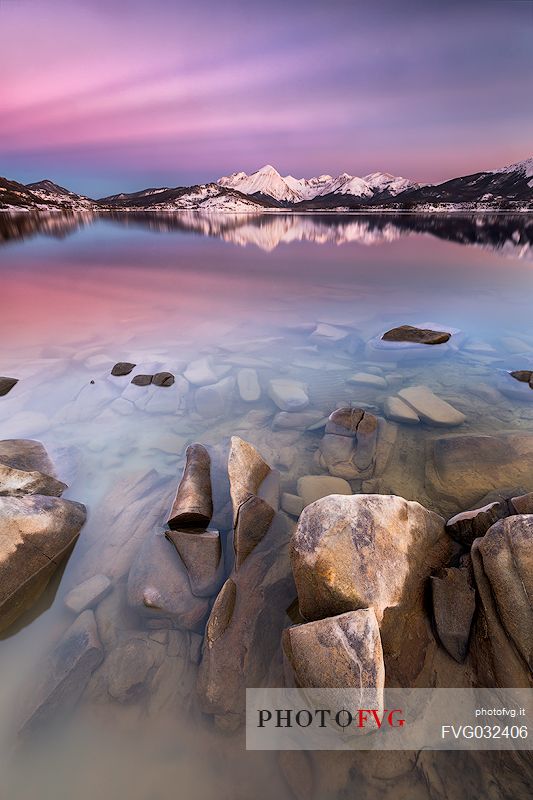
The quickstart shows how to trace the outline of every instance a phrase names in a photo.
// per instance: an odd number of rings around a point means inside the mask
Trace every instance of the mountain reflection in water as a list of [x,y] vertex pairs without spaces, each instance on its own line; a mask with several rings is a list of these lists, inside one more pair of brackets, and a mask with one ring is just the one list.
[[283,244],[305,241],[321,244],[336,244],[357,243],[365,245],[383,244],[414,234],[427,234],[459,244],[479,246],[520,258],[533,258],[533,216],[525,214],[410,214],[406,213],[354,214],[212,214],[191,210],[165,213],[147,212],[94,213],[89,212],[41,214],[27,213],[22,214],[0,213],[0,244],[41,235],[63,238],[99,220],[104,220],[120,226],[126,226],[164,233],[194,233],[217,238],[241,246],[253,245],[265,251],[271,251]]

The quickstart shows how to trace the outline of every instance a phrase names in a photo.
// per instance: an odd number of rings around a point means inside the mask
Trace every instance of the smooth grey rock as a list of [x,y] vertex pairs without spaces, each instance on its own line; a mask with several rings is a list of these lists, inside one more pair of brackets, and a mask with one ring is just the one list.
[[383,389],[387,387],[387,380],[381,376],[375,374],[362,372],[358,372],[349,377],[346,381],[350,384],[366,386],[378,389]]
[[324,416],[321,411],[305,410],[306,411],[293,412],[281,411],[276,414],[272,423],[272,428],[274,431],[287,429],[294,430],[307,430],[312,426],[324,420]]
[[195,399],[196,409],[199,415],[205,419],[209,419],[227,415],[230,411],[235,385],[235,380],[231,375],[215,383],[198,388],[195,393]]
[[386,418],[392,421],[402,424],[417,424],[421,421],[418,415],[411,406],[410,406],[399,397],[387,397],[384,403],[384,413]]
[[39,670],[41,678],[35,690],[31,692],[30,700],[20,732],[23,737],[40,729],[56,716],[64,716],[73,709],[83,693],[93,672],[101,662],[104,654],[99,638],[94,613],[90,610],[85,610],[68,629],[54,649],[47,661]]
[[237,383],[241,399],[246,402],[255,402],[259,400],[261,395],[261,391],[256,370],[251,368],[241,368],[237,375]]
[[71,611],[78,614],[88,608],[96,606],[100,600],[108,594],[112,587],[111,581],[104,575],[95,575],[77,586],[67,593],[64,599],[65,606]]
[[289,379],[283,379],[282,378],[269,380],[268,395],[278,407],[283,411],[300,411],[306,408],[309,404],[309,399],[306,387],[303,383]]
[[399,397],[409,405],[419,416],[426,423],[437,426],[448,427],[453,427],[463,424],[466,419],[465,415],[460,412],[448,403],[435,395],[429,387],[425,386],[412,386],[399,391]]
[[304,502],[300,496],[288,493],[283,493],[281,497],[281,506],[282,510],[294,517],[299,517],[304,507]]

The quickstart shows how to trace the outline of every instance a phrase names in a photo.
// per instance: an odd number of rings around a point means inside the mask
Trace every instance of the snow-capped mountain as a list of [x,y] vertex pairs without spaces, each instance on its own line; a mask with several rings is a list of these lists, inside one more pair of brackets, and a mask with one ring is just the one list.
[[421,185],[406,178],[391,175],[387,173],[377,172],[363,178],[351,175],[345,172],[335,177],[326,174],[310,178],[294,178],[291,174],[283,177],[272,165],[266,165],[250,175],[242,171],[219,179],[218,184],[225,187],[231,187],[247,195],[269,197],[279,202],[293,204],[333,194],[344,195],[361,198],[371,198],[383,193],[393,196],[406,189],[417,188]]
[[253,173],[238,172],[214,182],[195,186],[153,187],[130,193],[121,193],[95,200],[75,193],[47,179],[26,185],[0,177],[0,210],[81,211],[131,210],[170,211],[185,209],[239,213],[256,213],[288,211],[325,211],[398,210],[421,211],[474,210],[489,211],[494,209],[524,211],[533,211],[533,157],[496,170],[480,172],[452,179],[439,184],[422,184],[383,172],[377,172],[361,177],[343,173],[335,177],[327,174],[309,178],[284,177],[270,164]]
[[93,200],[85,196],[77,194],[59,185],[48,179],[47,179],[25,185],[32,193],[41,200],[56,207],[63,208],[90,209],[96,205]]

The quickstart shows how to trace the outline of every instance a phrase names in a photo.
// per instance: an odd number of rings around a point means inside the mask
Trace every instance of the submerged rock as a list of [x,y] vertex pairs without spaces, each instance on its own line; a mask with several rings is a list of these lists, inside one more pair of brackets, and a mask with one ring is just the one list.
[[276,414],[272,423],[272,429],[275,431],[289,429],[303,431],[320,422],[325,418],[321,411],[308,410],[297,412],[293,412],[281,411]]
[[400,398],[412,408],[425,423],[432,425],[446,427],[453,427],[463,424],[466,419],[465,415],[460,412],[448,403],[435,395],[429,387],[425,386],[413,386],[401,390],[398,394]]
[[408,325],[403,325],[385,332],[382,337],[382,341],[399,342],[410,342],[422,344],[433,345],[446,343],[451,338],[451,333],[418,328]]
[[306,408],[309,404],[309,398],[307,392],[307,388],[304,383],[288,379],[273,379],[269,381],[268,392],[269,396],[278,407],[283,411],[300,411]]
[[384,403],[384,413],[386,418],[392,421],[402,424],[416,424],[420,423],[420,418],[414,409],[400,398],[391,396],[386,399]]
[[71,611],[78,614],[88,608],[96,606],[99,602],[104,597],[111,591],[112,585],[108,577],[104,575],[96,575],[77,586],[67,593],[64,599],[65,606]]
[[205,419],[210,419],[222,416],[226,416],[229,412],[232,402],[235,386],[235,380],[231,375],[212,384],[203,386],[197,389],[195,393],[195,403],[198,414]]
[[0,377],[0,397],[8,394],[14,386],[18,383],[18,379],[6,377]]
[[326,426],[326,432],[320,444],[316,458],[318,466],[328,469],[331,475],[348,480],[372,477],[376,465],[380,443],[389,450],[392,446],[395,436],[389,437],[389,429],[396,431],[394,426],[382,420],[378,420],[374,415],[360,408],[342,407],[331,414]]
[[467,570],[458,568],[448,568],[443,571],[442,577],[432,576],[431,583],[434,619],[438,636],[442,644],[447,651],[457,662],[462,663],[467,653],[471,627],[475,608],[475,591],[469,582]]
[[237,383],[241,399],[246,402],[255,402],[259,400],[261,395],[261,391],[256,370],[252,368],[241,368],[237,375]]
[[129,375],[134,368],[135,368],[136,364],[128,362],[119,362],[114,365],[111,371],[111,375],[117,377]]
[[307,475],[298,479],[297,484],[297,491],[304,507],[309,505],[317,500],[332,494],[341,495],[352,495],[352,491],[348,482],[341,478],[326,476],[321,476]]
[[373,608],[365,608],[291,627],[284,631],[283,640],[285,653],[293,669],[296,685],[303,688],[357,688],[375,690],[379,708],[382,703],[382,695],[385,679],[385,671],[378,623]]
[[173,529],[188,528],[205,528],[210,522],[213,512],[212,490],[210,473],[211,463],[209,453],[203,445],[196,443],[189,446],[186,451],[186,462],[184,470],[170,514],[168,522],[169,527]]
[[197,596],[210,597],[218,591],[223,580],[224,570],[222,555],[222,549],[219,532],[214,530],[198,531],[188,529],[186,530],[172,530],[167,532],[167,537],[174,545],[187,569],[193,594]]
[[289,493],[283,493],[281,497],[281,506],[282,510],[294,517],[299,517],[304,507],[304,501],[300,496]]
[[103,650],[101,645],[93,612],[86,609],[67,630],[40,671],[41,679],[28,704],[28,710],[20,731],[21,736],[25,736],[40,729],[53,718],[60,715],[64,716],[73,709],[83,693],[93,672],[103,660]]
[[491,492],[495,491],[500,494],[502,489],[520,488],[524,491],[533,490],[533,434],[524,430],[519,432],[505,433],[497,435],[460,435],[440,437],[428,442],[426,461],[426,486],[430,494],[446,499],[456,508],[467,508],[473,506]]
[[209,603],[207,599],[195,596],[192,591],[187,570],[174,545],[166,537],[164,532],[156,531],[146,537],[129,571],[127,586],[127,595],[129,606],[146,619],[156,621],[166,621],[168,625],[187,630],[201,631],[208,613]]
[[378,389],[383,389],[387,387],[387,380],[381,376],[371,373],[358,372],[348,378],[347,381],[350,384],[366,386]]
[[86,519],[86,509],[82,504],[43,495],[33,495],[22,497],[0,497],[0,630],[5,629],[33,604],[44,590],[52,575],[73,546]]

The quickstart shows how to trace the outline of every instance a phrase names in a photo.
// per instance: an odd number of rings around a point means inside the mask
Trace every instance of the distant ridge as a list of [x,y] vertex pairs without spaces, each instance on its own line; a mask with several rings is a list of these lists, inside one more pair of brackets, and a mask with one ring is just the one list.
[[57,210],[84,211],[88,210],[161,211],[194,210],[233,213],[261,213],[271,211],[333,211],[337,212],[366,210],[423,211],[487,210],[533,211],[533,157],[505,167],[454,178],[438,184],[425,185],[410,179],[383,172],[374,172],[361,178],[344,172],[336,176],[325,174],[309,178],[296,178],[291,175],[282,176],[270,163],[253,173],[237,172],[206,184],[188,186],[149,188],[131,193],[120,193],[96,200],[75,193],[47,179],[26,185],[0,177],[0,210]]

